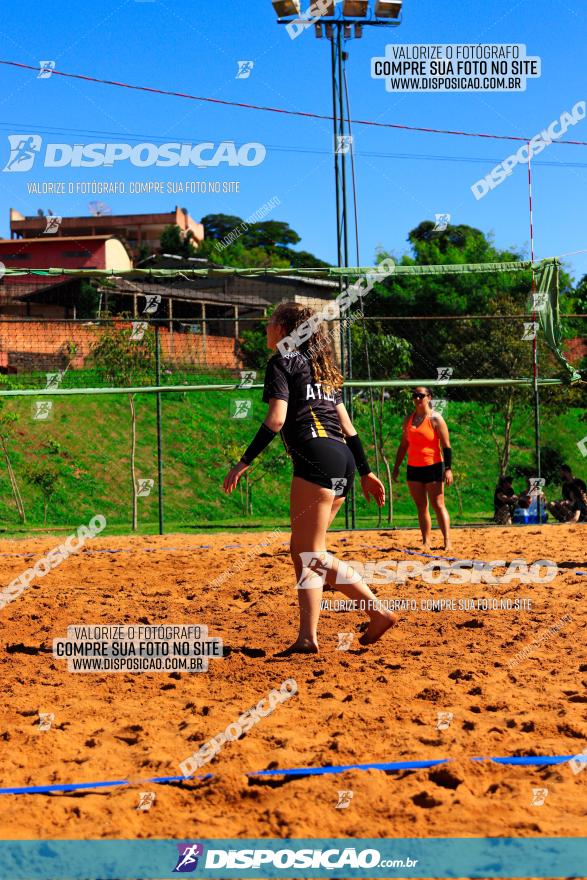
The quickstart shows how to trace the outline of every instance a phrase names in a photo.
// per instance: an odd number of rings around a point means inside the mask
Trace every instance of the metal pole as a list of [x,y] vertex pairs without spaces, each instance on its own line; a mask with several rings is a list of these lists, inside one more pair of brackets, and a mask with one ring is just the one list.
[[[331,68],[333,112],[333,138],[336,210],[337,252],[337,265],[340,269],[343,265],[342,236],[341,201],[340,167],[339,154],[340,143],[339,138],[339,117],[337,97],[337,82],[338,48],[340,40],[340,29],[337,28],[336,33],[333,33],[331,41]],[[346,344],[343,323],[339,321],[339,330],[341,361],[341,373],[346,376],[345,354]],[[349,508],[347,499],[344,506],[345,514],[345,528],[349,528]],[[343,399],[346,405],[348,402],[348,390],[343,387]],[[339,294],[343,291],[343,277],[339,276]]]
[[[534,327],[533,352],[533,390],[534,412],[535,452],[536,471],[537,477],[541,478],[541,469],[540,404],[538,380],[538,358],[537,337],[535,295],[536,288],[534,272],[534,242],[532,188],[531,159],[530,143],[528,143],[528,184],[529,206],[530,240],[532,268],[532,292],[533,296],[532,319]],[[537,514],[538,524],[541,524],[541,513],[542,507],[540,493],[537,494]]]
[[[156,398],[157,430],[157,455],[158,477],[158,500],[159,534],[164,535],[163,476],[163,458],[162,435],[162,414],[161,393],[157,391]],[[161,387],[161,369],[160,346],[160,329],[158,324],[155,324],[155,334],[156,382],[157,387]]]
[[332,87],[333,105],[333,123],[334,145],[334,160],[335,182],[337,241],[337,265],[340,269],[342,265],[341,231],[340,222],[340,211],[339,154],[337,150],[338,124],[337,126],[338,118],[336,94],[337,70],[337,65],[336,49],[333,35],[331,42]]
[[[346,176],[345,112],[344,105],[344,78],[343,63],[344,59],[343,44],[344,22],[337,22],[336,34],[337,38],[337,64],[339,140],[337,146],[340,150],[341,160],[341,174],[340,178],[341,192],[340,202],[341,210],[341,233],[344,264],[341,265],[346,269],[349,264]],[[345,378],[352,379],[352,357],[350,327],[341,324],[346,350],[346,369]],[[345,506],[345,518],[348,524],[349,515],[352,530],[356,528],[356,498],[353,485],[350,491]],[[345,391],[345,402],[351,421],[354,415],[352,393],[348,387]],[[348,276],[346,280],[348,286]]]

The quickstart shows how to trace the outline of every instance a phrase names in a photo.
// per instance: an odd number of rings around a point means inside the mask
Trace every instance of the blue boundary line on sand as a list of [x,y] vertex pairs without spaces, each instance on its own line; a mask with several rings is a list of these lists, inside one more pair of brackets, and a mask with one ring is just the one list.
[[[178,547],[168,546],[149,548],[145,547],[129,548],[84,548],[83,552],[87,554],[102,553],[108,553],[112,554],[121,553],[152,552],[162,552],[166,551],[183,552],[198,549],[212,549],[212,545],[189,545],[185,547]],[[40,554],[28,552],[29,553],[0,553],[0,557],[25,558],[35,557]],[[238,548],[243,549],[245,545],[239,544],[228,544],[220,547],[219,549],[234,549]],[[283,542],[284,546],[289,546],[289,542]],[[260,545],[251,545],[254,546],[262,546]]]
[[[167,551],[182,552],[199,549],[212,549],[212,545],[189,545],[185,547],[172,547],[140,548],[121,548],[117,549],[111,548],[90,548],[84,549],[85,553],[90,554],[107,553],[111,554],[124,553],[149,552],[162,552]],[[469,561],[483,563],[483,560],[467,560],[456,557],[450,557],[433,554],[428,554],[403,548],[397,548],[397,552],[415,556],[420,556],[425,558],[449,561]],[[19,558],[30,558],[39,554],[30,553],[0,553],[0,558],[4,557]],[[237,544],[227,544],[218,549],[243,549],[245,545]],[[583,576],[587,576],[587,571],[580,570],[576,570],[572,573]],[[362,546],[372,549],[371,545],[362,544]],[[289,542],[283,542],[283,546],[288,545]],[[349,539],[344,538],[340,540],[345,541]],[[383,550],[383,548],[373,548],[376,549]]]
[[[320,767],[292,768],[278,768],[251,772],[247,775],[251,777],[284,776],[316,776],[337,774],[351,770],[362,770],[377,769],[387,771],[426,769],[438,765],[449,763],[455,759],[444,758],[438,759],[392,762],[375,762],[363,764],[339,765]],[[200,776],[180,776],[158,777],[130,782],[126,780],[100,781],[96,782],[0,788],[0,795],[65,793],[80,790],[85,790],[136,785],[179,783],[194,779],[202,781],[213,778],[214,774],[205,774]],[[575,755],[567,756],[544,756],[486,757],[471,757],[467,760],[478,762],[489,761],[504,765],[539,766],[548,766],[569,762]]]

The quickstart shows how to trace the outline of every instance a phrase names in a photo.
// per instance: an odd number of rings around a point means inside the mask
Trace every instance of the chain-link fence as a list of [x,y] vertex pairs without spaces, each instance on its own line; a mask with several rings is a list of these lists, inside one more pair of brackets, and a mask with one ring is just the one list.
[[[146,299],[139,315],[114,318],[0,318],[0,443],[0,518],[7,531],[75,525],[99,511],[113,527],[151,531],[232,527],[287,525],[290,467],[279,438],[254,464],[231,498],[221,492],[222,477],[244,450],[266,413],[260,387],[268,354],[265,343],[265,316],[215,315],[196,318],[176,317],[145,311]],[[538,420],[532,386],[534,325],[532,315],[457,317],[365,317],[356,311],[343,321],[329,321],[333,349],[347,376],[346,402],[372,462],[388,488],[389,505],[378,513],[355,492],[350,521],[360,526],[413,524],[413,509],[404,481],[392,486],[390,479],[403,418],[411,409],[410,387],[416,382],[431,382],[436,406],[448,422],[454,454],[454,484],[448,503],[455,522],[489,522],[493,514],[493,493],[499,473],[512,472],[515,488],[523,488],[525,476],[536,475],[536,429],[547,496],[558,497],[558,465],[566,461],[579,476],[587,477],[587,433],[585,384],[560,384],[561,369],[538,333],[539,403]],[[577,366],[586,357],[587,316],[566,316],[564,353]]]

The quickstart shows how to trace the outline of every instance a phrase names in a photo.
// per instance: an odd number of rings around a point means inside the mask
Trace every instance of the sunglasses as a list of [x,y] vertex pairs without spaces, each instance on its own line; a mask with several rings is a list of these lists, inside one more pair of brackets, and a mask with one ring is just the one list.
[[420,400],[425,398],[429,395],[422,393],[414,392],[412,395],[413,399],[418,399]]

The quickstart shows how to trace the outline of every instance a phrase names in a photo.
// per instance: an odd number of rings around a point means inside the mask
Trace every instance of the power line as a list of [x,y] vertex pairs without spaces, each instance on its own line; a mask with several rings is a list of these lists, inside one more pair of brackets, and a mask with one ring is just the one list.
[[[332,121],[333,117],[329,115],[302,111],[296,111],[273,107],[200,96],[196,96],[191,94],[115,81],[52,69],[52,75],[75,79],[155,94],[227,106],[313,119]],[[350,120],[354,124],[375,127],[438,134],[500,140],[506,140],[527,143],[532,138],[524,136],[500,135],[489,133],[469,132],[457,130],[439,129],[428,127],[379,122],[368,120]],[[40,67],[17,62],[0,59],[0,64],[16,68],[38,72]],[[587,146],[587,142],[558,139],[552,143],[571,145]]]
[[[146,138],[151,142],[167,143],[169,139],[159,135],[72,128],[15,122],[0,122],[0,130],[12,132],[17,128],[34,134],[79,136],[88,137],[124,137],[126,142],[134,142],[139,143]],[[431,161],[464,162],[481,164],[498,163],[503,159],[484,157],[457,155],[403,153],[371,151],[354,151],[355,158],[414,160]],[[269,144],[265,144],[266,148],[279,152],[287,152],[296,154],[331,155],[331,149],[307,148]],[[587,163],[575,162],[533,160],[534,166],[551,167],[587,168]],[[181,142],[204,140],[209,136],[191,136],[182,137]],[[233,142],[231,138],[221,139],[227,142]]]

